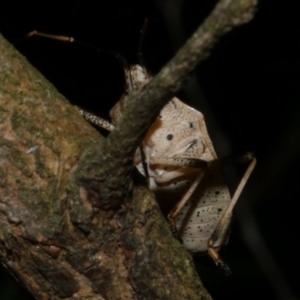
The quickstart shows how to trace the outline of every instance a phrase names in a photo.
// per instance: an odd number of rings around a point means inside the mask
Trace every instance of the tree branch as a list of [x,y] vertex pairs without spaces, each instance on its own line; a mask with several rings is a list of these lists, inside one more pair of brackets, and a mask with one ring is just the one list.
[[137,173],[132,197],[128,197],[133,170],[132,158],[147,129],[162,107],[182,84],[191,70],[208,55],[208,51],[221,35],[234,26],[250,20],[256,1],[228,1],[221,1],[211,15],[175,57],[149,84],[130,96],[121,121],[107,139],[103,140],[95,130],[79,117],[74,108],[35,70],[9,45],[1,37],[0,44],[0,251],[2,263],[38,299],[211,299],[197,276],[190,256],[171,235],[168,225],[163,218],[152,194]]

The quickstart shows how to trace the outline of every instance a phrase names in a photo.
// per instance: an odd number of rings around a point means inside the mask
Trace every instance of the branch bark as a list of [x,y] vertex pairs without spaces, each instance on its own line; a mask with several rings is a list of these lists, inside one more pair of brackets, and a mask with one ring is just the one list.
[[134,174],[133,156],[145,133],[161,109],[180,87],[197,64],[209,55],[209,51],[219,37],[235,26],[250,21],[257,1],[253,0],[236,1],[232,0],[221,0],[212,13],[186,44],[155,78],[139,91],[134,91],[128,99],[123,116],[116,129],[105,140],[84,121],[66,100],[4,40],[0,40],[0,241],[0,254],[4,265],[38,299],[204,299],[211,299],[195,272],[191,258],[179,242],[172,238],[169,228],[162,216],[153,197],[138,174]]

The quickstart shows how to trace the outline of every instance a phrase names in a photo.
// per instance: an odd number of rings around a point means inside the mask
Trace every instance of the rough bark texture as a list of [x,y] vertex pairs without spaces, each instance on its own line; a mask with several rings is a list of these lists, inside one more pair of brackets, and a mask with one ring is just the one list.
[[137,94],[130,98],[118,128],[105,140],[81,118],[73,107],[5,41],[0,40],[0,236],[0,253],[3,265],[38,299],[211,299],[197,276],[190,256],[178,241],[172,238],[168,225],[162,216],[152,194],[135,171],[132,162],[132,157],[151,121],[198,62],[206,57],[217,36],[222,34],[233,26],[250,20],[255,1],[221,1],[203,27],[198,30],[187,45],[161,73]]

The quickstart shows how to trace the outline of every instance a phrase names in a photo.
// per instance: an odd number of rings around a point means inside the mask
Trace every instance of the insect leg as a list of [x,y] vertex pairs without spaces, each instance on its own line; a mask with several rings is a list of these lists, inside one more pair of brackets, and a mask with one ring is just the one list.
[[[76,106],[75,107],[82,116],[88,121],[108,131],[112,131],[115,127],[107,120],[97,116],[82,109]],[[145,175],[146,178],[149,184],[149,174],[147,166],[145,162],[145,154],[142,148],[143,147],[139,147],[140,151],[141,159]]]
[[[169,225],[170,223],[171,229],[173,234],[176,234],[176,219],[178,215],[189,199],[201,181],[205,174],[205,170],[207,165],[206,161],[200,159],[182,158],[151,158],[150,163],[153,164],[159,164],[175,166],[184,167],[196,168],[200,169],[199,173],[196,177],[192,184],[184,195],[181,199],[175,206],[168,215]],[[168,182],[174,178],[178,178],[178,170],[170,173],[162,178],[155,178],[159,183]]]
[[220,159],[219,160],[219,161],[223,166],[235,164],[242,163],[249,161],[253,161],[251,160],[255,159],[255,155],[253,153],[249,152],[246,152],[242,154],[237,156],[227,156]]
[[194,192],[203,178],[205,174],[205,170],[202,170],[197,176],[192,184],[189,188],[188,190],[178,203],[177,203],[168,215],[168,218],[172,233],[175,235],[177,233],[176,224],[176,219],[179,214]]
[[191,158],[173,157],[169,158],[163,157],[151,157],[150,163],[153,164],[159,164],[173,166],[185,167],[198,168],[205,168],[207,165],[207,161],[195,158]]
[[91,113],[87,112],[80,108],[76,106],[75,107],[82,116],[88,121],[106,130],[111,131],[114,129],[114,126],[107,120],[97,116]]
[[[221,266],[225,271],[226,273],[230,272],[228,268],[220,258],[218,252],[213,248],[215,243],[224,232],[224,226],[228,223],[231,216],[232,211],[242,191],[253,170],[256,164],[256,159],[253,154],[247,153],[239,157],[234,161],[241,162],[250,161],[249,165],[246,170],[233,196],[228,207],[223,215],[219,221],[214,231],[209,239],[207,243],[208,245],[208,254],[210,255],[217,265],[221,265]],[[228,164],[232,159],[225,158],[221,163]]]
[[78,41],[73,38],[74,37],[60,35],[50,34],[41,32],[34,30],[28,33],[22,38],[15,43],[16,44],[22,43],[25,40],[29,38],[34,36],[38,36],[55,40],[66,42],[71,42],[69,43],[76,42]]

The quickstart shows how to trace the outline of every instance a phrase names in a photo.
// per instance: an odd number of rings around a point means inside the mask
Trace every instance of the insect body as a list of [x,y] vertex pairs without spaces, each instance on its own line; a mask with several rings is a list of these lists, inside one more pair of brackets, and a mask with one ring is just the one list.
[[[182,241],[186,249],[192,252],[204,252],[208,251],[216,263],[226,267],[218,255],[217,251],[223,244],[227,242],[232,210],[242,190],[244,185],[255,165],[256,161],[252,154],[248,153],[239,158],[243,161],[251,160],[251,162],[235,194],[231,197],[222,172],[222,163],[218,159],[208,134],[202,113],[190,107],[174,96],[165,106],[149,129],[141,146],[144,153],[149,177],[149,186],[154,192],[158,201],[163,208],[166,203],[173,207],[172,211],[167,211],[170,223]],[[141,66],[136,65],[129,68],[126,72],[127,83],[130,87],[130,79],[134,84],[133,89],[149,81],[150,77]],[[110,113],[113,123],[117,123],[122,114],[123,107],[126,103],[126,94],[113,108]],[[139,150],[137,150],[134,161],[141,174],[146,175]]]
[[[159,117],[150,128],[146,137],[143,142],[143,147],[147,161],[150,183],[150,187],[155,193],[161,203],[167,201],[174,205],[181,202],[186,193],[190,197],[183,202],[184,206],[177,217],[175,214],[177,231],[186,249],[192,252],[202,252],[207,250],[207,242],[214,230],[216,225],[231,199],[222,175],[220,165],[216,164],[206,166],[204,162],[216,161],[217,157],[206,131],[203,115],[199,112],[186,105],[174,97],[162,110]],[[221,245],[226,235],[221,234],[214,246]],[[229,221],[224,228],[225,233],[228,229]],[[198,159],[201,167],[195,168]],[[139,164],[139,170],[142,170]],[[190,161],[192,166],[189,166]]]

